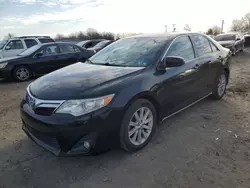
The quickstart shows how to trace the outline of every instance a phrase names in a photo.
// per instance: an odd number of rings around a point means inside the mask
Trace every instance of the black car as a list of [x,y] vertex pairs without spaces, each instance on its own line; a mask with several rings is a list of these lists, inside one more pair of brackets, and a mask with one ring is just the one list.
[[223,33],[225,34],[220,34],[213,38],[218,42],[218,43],[222,45],[222,46],[230,49],[232,53],[232,55],[234,55],[239,51],[243,51],[244,49],[244,43],[245,41],[244,36],[243,36],[239,33]]
[[106,40],[104,39],[94,39],[92,40],[88,40],[82,41],[78,43],[77,44],[77,45],[86,49],[89,48],[91,48],[100,42]]
[[13,78],[19,81],[27,81],[30,77],[35,76],[42,75],[56,70],[66,66],[70,65],[79,61],[83,62],[94,54],[94,52],[84,49],[76,45],[70,43],[56,42],[48,43],[44,44],[36,45],[26,50],[17,56],[9,58],[0,59],[0,77],[8,79],[9,78]]
[[95,53],[99,51],[112,43],[114,41],[109,40],[105,40],[103,41],[102,41],[98,43],[94,46],[90,48],[87,49],[89,50],[93,50]]
[[21,116],[24,130],[30,138],[40,145],[57,155],[91,154],[115,147],[120,147],[129,153],[143,148],[151,139],[158,123],[203,99],[210,95],[215,99],[221,99],[225,92],[228,81],[230,69],[229,63],[230,51],[222,47],[209,37],[201,34],[192,33],[188,34],[181,33],[167,34],[145,35],[122,39],[113,43],[97,53],[84,63],[77,63],[39,78],[28,86],[26,95],[21,103]]

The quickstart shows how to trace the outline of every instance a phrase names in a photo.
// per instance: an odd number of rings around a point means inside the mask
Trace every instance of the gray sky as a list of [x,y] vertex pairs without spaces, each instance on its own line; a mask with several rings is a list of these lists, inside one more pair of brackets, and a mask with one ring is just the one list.
[[141,32],[145,33],[162,32],[165,30],[165,25],[168,25],[169,30],[171,29],[174,22],[177,26],[177,30],[181,30],[185,24],[191,25],[192,31],[204,31],[214,25],[220,25],[223,18],[225,21],[225,30],[229,29],[232,20],[241,18],[245,14],[250,11],[250,0],[240,0],[236,1],[220,0],[175,0],[171,1],[163,0],[0,0],[0,39],[9,33],[13,33],[17,36],[24,35],[49,35],[54,36],[58,33],[65,34],[78,31],[83,31],[89,28],[94,28],[99,31],[124,32]]

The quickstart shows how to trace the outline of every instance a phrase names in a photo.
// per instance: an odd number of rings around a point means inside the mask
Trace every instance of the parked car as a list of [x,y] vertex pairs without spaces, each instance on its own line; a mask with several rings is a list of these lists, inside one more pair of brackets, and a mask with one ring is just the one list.
[[194,33],[167,33],[163,34],[136,36],[120,40],[108,46],[94,55],[85,63],[77,63],[39,78],[28,86],[26,95],[21,103],[21,116],[23,124],[23,129],[33,141],[57,155],[64,155],[87,154],[99,152],[105,149],[120,146],[127,152],[134,152],[146,146],[151,139],[158,123],[211,95],[215,99],[220,100],[225,92],[228,81],[230,69],[229,63],[230,51],[205,35]]
[[0,59],[0,77],[7,79],[12,77],[18,81],[26,81],[31,77],[45,74],[80,61],[83,62],[94,54],[93,52],[82,48],[76,45],[69,43],[57,42],[49,43],[36,45],[19,54],[19,55],[15,57],[7,58]]
[[98,43],[94,46],[90,48],[87,49],[89,50],[93,50],[95,53],[99,51],[107,46],[113,42],[114,41],[109,40],[106,40],[102,41]]
[[94,46],[100,42],[106,40],[104,39],[96,39],[92,40],[88,40],[82,41],[76,44],[79,46],[88,49],[86,48],[90,48]]
[[19,54],[29,48],[35,45],[40,44],[52,42],[54,42],[54,40],[47,36],[26,36],[22,37],[12,38],[10,39],[1,41],[0,44],[0,58],[11,57],[15,56]]
[[215,37],[214,39],[220,44],[224,47],[231,49],[232,55],[234,55],[239,51],[243,51],[244,49],[244,45],[245,41],[244,36],[239,33],[223,33],[225,34],[220,34]]

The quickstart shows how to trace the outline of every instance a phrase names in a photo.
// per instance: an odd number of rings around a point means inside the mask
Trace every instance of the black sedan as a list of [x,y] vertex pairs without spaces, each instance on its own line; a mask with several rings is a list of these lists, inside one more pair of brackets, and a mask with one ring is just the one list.
[[230,70],[229,59],[231,51],[222,47],[209,37],[201,34],[166,34],[158,35],[145,35],[128,38],[117,41],[97,53],[84,63],[77,63],[49,74],[38,79],[28,86],[26,95],[21,103],[21,116],[23,124],[23,129],[33,141],[57,155],[70,155],[95,153],[114,147],[120,147],[129,152],[134,152],[146,146],[153,136],[158,123],[196,103],[210,95],[217,100],[222,98],[225,92],[228,81]]
[[66,66],[70,65],[79,61],[83,62],[94,54],[94,52],[84,49],[76,45],[69,43],[58,42],[56,43],[51,43],[36,45],[28,49],[15,57],[7,58],[0,59],[0,77],[8,79],[9,78],[13,78],[18,81],[27,81],[30,77],[35,76],[42,75],[56,70]]
[[244,43],[245,41],[244,36],[243,36],[239,33],[224,33],[226,34],[221,34],[217,35],[214,39],[220,44],[224,47],[231,49],[232,55],[234,55],[239,51],[243,51],[244,49]]

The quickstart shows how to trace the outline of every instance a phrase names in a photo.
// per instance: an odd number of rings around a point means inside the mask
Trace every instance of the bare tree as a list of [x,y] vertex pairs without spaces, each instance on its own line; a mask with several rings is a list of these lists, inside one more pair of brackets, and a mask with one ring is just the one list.
[[237,20],[233,20],[231,26],[231,30],[234,31],[245,32],[250,31],[250,13],[248,13],[242,18]]
[[211,29],[210,27],[206,33],[208,35],[217,35],[221,33],[221,28],[218,26],[213,26]]
[[11,33],[7,33],[9,34],[3,38],[8,39],[9,39],[14,37],[15,35]]
[[184,28],[184,32],[185,31],[191,32],[191,26],[189,24],[185,24]]

